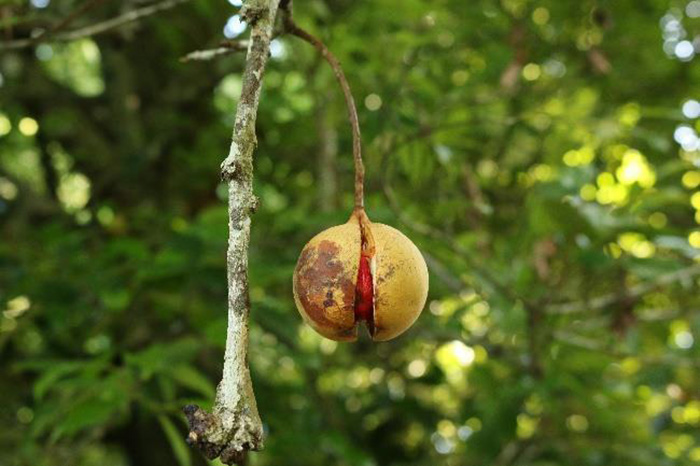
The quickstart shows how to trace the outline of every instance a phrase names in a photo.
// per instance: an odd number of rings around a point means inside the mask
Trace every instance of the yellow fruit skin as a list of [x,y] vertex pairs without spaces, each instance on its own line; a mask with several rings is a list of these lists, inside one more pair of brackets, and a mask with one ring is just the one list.
[[373,341],[385,341],[394,338],[408,329],[421,314],[427,298],[429,281],[427,268],[424,258],[414,243],[399,231],[387,225],[372,223],[371,228],[376,247],[374,279],[375,291]]
[[319,333],[325,337],[338,341],[354,341],[357,337],[354,312],[355,288],[361,250],[361,235],[359,225],[355,220],[345,224],[329,228],[320,233],[310,240],[303,249],[295,269],[293,283],[295,303],[304,320]]
[[[355,341],[357,337],[354,304],[362,242],[360,225],[354,216],[348,223],[327,229],[312,238],[303,249],[294,272],[293,284],[295,303],[304,320],[322,336],[338,341]],[[375,245],[373,264],[374,302],[373,323],[369,328],[374,341],[385,341],[396,337],[408,329],[420,315],[427,299],[428,287],[428,270],[422,255],[416,246],[398,230],[383,224],[371,223],[370,226]]]

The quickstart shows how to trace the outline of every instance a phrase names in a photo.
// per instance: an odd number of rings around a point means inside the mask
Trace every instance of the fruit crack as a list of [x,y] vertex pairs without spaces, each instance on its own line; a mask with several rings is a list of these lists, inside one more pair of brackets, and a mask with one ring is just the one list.
[[355,323],[365,321],[367,325],[370,335],[374,335],[374,288],[371,264],[372,256],[374,252],[373,241],[367,238],[368,228],[364,225],[360,225],[361,233],[361,252],[357,278],[354,309],[355,317]]

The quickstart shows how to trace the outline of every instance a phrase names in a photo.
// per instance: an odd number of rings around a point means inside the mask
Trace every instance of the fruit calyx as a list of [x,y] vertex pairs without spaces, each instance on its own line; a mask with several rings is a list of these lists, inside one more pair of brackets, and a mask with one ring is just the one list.
[[371,223],[363,208],[359,207],[354,210],[350,220],[356,219],[360,228],[361,238],[361,247],[357,279],[356,284],[354,309],[355,321],[357,323],[364,321],[371,336],[373,336],[375,331],[374,318],[374,294],[375,289],[374,282],[375,258],[376,249],[374,239],[370,227]]

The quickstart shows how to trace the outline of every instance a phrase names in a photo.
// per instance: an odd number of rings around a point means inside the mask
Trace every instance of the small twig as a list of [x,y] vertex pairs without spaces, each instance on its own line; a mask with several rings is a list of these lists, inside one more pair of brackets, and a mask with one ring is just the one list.
[[689,279],[700,274],[700,265],[697,264],[671,273],[660,276],[654,280],[636,285],[630,288],[627,293],[621,297],[620,293],[611,293],[586,301],[579,301],[557,304],[550,304],[547,308],[547,313],[561,315],[588,311],[602,309],[617,303],[622,299],[630,299],[640,297],[662,286]]
[[331,67],[342,89],[346,103],[348,115],[352,130],[353,146],[353,154],[355,166],[355,193],[354,200],[356,209],[360,209],[364,208],[364,178],[365,172],[361,152],[361,136],[358,116],[355,103],[346,77],[338,60],[326,46],[323,42],[311,34],[301,28],[294,22],[292,14],[292,0],[281,2],[281,8],[283,13],[284,31],[300,38],[313,45],[321,54]]
[[208,61],[216,58],[220,56],[247,50],[249,45],[249,41],[245,40],[230,43],[225,46],[221,46],[216,48],[196,51],[191,52],[180,58],[180,62],[186,63],[192,61]]
[[[118,28],[127,24],[166,10],[171,9],[178,5],[190,1],[188,0],[165,0],[156,4],[147,6],[130,11],[108,20],[70,31],[48,37],[51,42],[65,42],[93,36]],[[11,41],[0,42],[0,51],[5,50],[15,50],[34,46],[37,42],[36,38],[30,38]],[[38,42],[45,42],[40,36]]]
[[[247,51],[250,42],[247,40],[222,40],[216,48],[200,50],[191,52],[179,59],[181,62],[198,61],[205,61],[212,60],[221,56],[243,51]],[[272,40],[281,35],[282,31],[274,30],[270,40]]]

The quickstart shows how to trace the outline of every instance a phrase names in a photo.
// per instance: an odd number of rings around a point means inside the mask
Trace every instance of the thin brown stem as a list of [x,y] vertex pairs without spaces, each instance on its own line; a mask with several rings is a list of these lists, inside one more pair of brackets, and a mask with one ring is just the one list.
[[306,41],[314,46],[321,54],[331,67],[340,85],[344,95],[348,112],[349,121],[352,129],[353,145],[353,154],[355,166],[355,209],[364,209],[364,167],[361,152],[361,136],[358,116],[355,103],[346,77],[340,64],[337,59],[321,40],[296,25],[292,16],[292,3],[291,0],[282,5],[285,13],[284,18],[285,31]]

